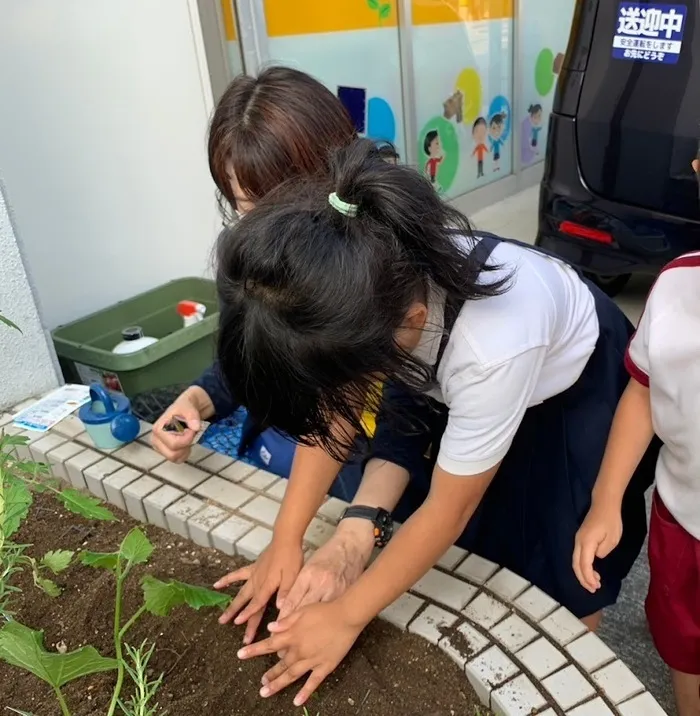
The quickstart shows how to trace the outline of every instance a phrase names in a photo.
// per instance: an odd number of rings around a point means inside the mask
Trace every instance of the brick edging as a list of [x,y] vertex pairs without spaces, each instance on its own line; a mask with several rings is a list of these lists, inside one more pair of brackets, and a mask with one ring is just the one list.
[[[482,702],[501,716],[611,716],[666,716],[662,708],[623,662],[573,615],[523,578],[489,561],[455,546],[411,589],[379,615],[401,629],[420,635],[439,647],[460,666]],[[139,440],[116,451],[97,450],[76,415],[68,417],[47,434],[23,432],[12,425],[12,417],[25,403],[0,416],[0,429],[29,437],[30,443],[20,449],[21,457],[49,463],[54,475],[113,504],[140,521],[151,523],[193,540],[197,544],[254,561],[271,540],[272,527],[286,487],[285,480],[197,445],[185,465],[169,464],[150,447],[150,425],[143,424]],[[328,498],[304,536],[307,555],[327,541],[346,504],[335,498]]]

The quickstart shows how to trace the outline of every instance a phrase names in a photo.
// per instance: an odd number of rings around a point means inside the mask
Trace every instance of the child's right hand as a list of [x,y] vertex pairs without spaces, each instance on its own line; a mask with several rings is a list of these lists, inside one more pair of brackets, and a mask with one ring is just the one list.
[[[179,463],[184,462],[189,456],[193,444],[201,428],[201,424],[204,414],[214,412],[210,398],[202,388],[193,386],[182,393],[157,421],[154,426],[151,437],[152,447],[169,461]],[[169,431],[165,429],[173,418],[177,418],[187,426],[183,432]]]
[[576,535],[573,556],[573,568],[577,578],[584,588],[593,593],[601,588],[601,579],[599,573],[593,569],[594,558],[605,558],[619,544],[623,531],[621,512],[618,506],[608,506],[604,507],[593,505]]

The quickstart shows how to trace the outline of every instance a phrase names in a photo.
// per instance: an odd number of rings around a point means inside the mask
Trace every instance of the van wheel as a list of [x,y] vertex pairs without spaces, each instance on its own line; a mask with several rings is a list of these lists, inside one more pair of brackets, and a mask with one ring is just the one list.
[[609,297],[615,297],[624,289],[631,277],[631,274],[611,275],[606,275],[590,274],[586,273],[585,276],[588,278],[605,292]]

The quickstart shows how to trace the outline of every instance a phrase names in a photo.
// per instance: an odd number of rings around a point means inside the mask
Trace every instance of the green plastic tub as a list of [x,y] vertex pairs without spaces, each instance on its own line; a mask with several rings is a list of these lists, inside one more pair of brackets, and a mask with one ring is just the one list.
[[[212,363],[215,346],[215,334],[218,324],[218,307],[214,281],[202,278],[181,278],[78,320],[55,329],[52,334],[55,347],[66,382],[88,384],[97,381],[132,398],[138,394],[175,384],[189,383]],[[159,338],[158,342],[132,354],[118,355],[111,352],[122,341],[121,330],[130,326],[141,326],[145,335]],[[203,321],[185,328],[175,308],[180,300],[192,300],[206,305],[207,311]]]

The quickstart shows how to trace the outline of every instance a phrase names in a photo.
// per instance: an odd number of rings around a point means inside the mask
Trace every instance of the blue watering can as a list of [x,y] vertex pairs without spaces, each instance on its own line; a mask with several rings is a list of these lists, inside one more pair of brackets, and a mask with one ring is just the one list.
[[132,413],[129,399],[122,394],[109,391],[99,383],[93,383],[90,387],[90,402],[82,406],[79,411],[79,417],[97,448],[102,449],[114,449],[134,440],[140,432],[140,422]]

